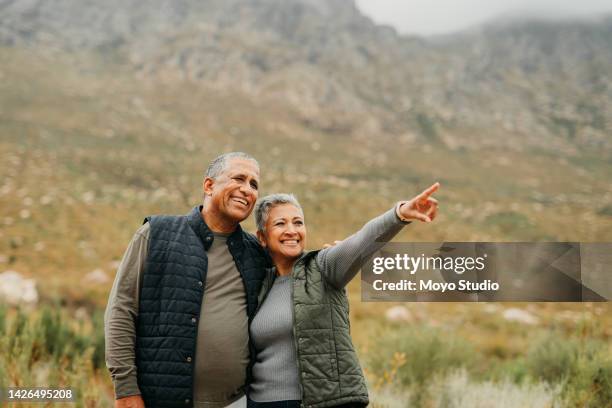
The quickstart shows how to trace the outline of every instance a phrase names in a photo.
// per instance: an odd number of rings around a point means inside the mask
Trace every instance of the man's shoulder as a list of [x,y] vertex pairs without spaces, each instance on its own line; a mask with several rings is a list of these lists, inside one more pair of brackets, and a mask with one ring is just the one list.
[[263,253],[265,252],[263,248],[254,234],[248,232],[243,230],[242,233],[243,241],[246,247],[250,248],[255,251],[259,253]]
[[143,224],[147,223],[150,224],[151,228],[155,228],[156,226],[173,224],[180,223],[185,221],[187,217],[184,215],[170,215],[161,214],[157,215],[152,215],[148,216],[143,220]]
[[258,258],[262,259],[265,265],[271,264],[271,260],[270,260],[269,256],[263,247],[262,247],[257,238],[254,234],[247,232],[243,230],[242,232],[243,240],[246,248]]
[[183,223],[188,222],[190,218],[194,218],[199,212],[198,207],[194,207],[190,212],[186,214],[171,215],[163,214],[146,216],[142,223],[147,223],[151,224],[151,227],[155,227],[157,225],[174,225]]
[[243,237],[245,242],[249,242],[247,243],[252,244],[259,246],[260,248],[261,246],[255,235],[249,232],[242,230]]
[[150,234],[150,226],[149,222],[145,219],[144,223],[136,230],[135,236],[140,236],[147,239]]
[[150,225],[150,236],[155,237],[164,237],[168,234],[179,233],[185,230],[188,225],[187,216],[183,215],[154,215],[146,217],[143,222]]

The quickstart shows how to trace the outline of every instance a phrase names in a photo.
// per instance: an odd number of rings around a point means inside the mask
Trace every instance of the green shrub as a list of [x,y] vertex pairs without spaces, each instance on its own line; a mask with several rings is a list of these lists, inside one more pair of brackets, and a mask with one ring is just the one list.
[[540,379],[552,384],[563,381],[571,375],[575,374],[577,370],[579,351],[579,346],[577,342],[573,340],[565,340],[557,336],[549,336],[535,344],[528,353],[526,362],[530,372],[535,378]]
[[49,308],[45,307],[41,314],[39,325],[41,334],[42,342],[46,350],[47,354],[54,355],[56,354],[56,349],[61,346],[59,342],[61,335],[59,334],[60,330],[59,313],[53,314]]
[[612,406],[612,361],[609,355],[605,354],[606,347],[602,342],[594,340],[587,340],[565,339],[558,335],[552,334],[536,344],[529,352],[527,358],[527,366],[531,375],[535,379],[543,380],[551,384],[559,384],[563,387],[561,394],[567,407],[597,407]]
[[25,330],[27,321],[26,317],[20,309],[18,309],[14,320],[8,331],[10,340],[8,349],[9,353],[13,352],[19,345],[19,341],[21,338],[22,334]]
[[94,369],[105,368],[105,348],[104,325],[104,315],[102,311],[98,311],[92,316],[93,322],[93,330],[91,344],[93,348],[93,352],[91,358]]
[[[40,311],[27,312],[19,309],[12,313],[0,308],[0,324],[4,324],[5,336],[0,336],[0,387],[15,386],[34,386],[71,387],[76,393],[75,407],[96,407],[109,406],[113,403],[99,383],[100,373],[99,369],[104,367],[104,347],[103,314],[100,310],[93,314],[91,322],[74,322],[68,317],[70,312],[59,307],[42,306]],[[104,372],[103,377],[108,379],[108,374]]]
[[6,332],[6,308],[4,305],[0,304],[0,337],[4,336]]
[[510,381],[516,384],[521,384],[527,381],[529,376],[529,369],[525,363],[525,358],[517,358],[499,362],[490,365],[490,369],[482,376],[477,377],[483,381],[488,379],[495,381]]
[[607,216],[611,216],[612,218],[612,205],[607,205],[599,209],[597,213],[600,215]]
[[485,218],[484,224],[487,226],[497,227],[502,233],[510,233],[532,228],[532,224],[526,215],[513,211],[502,211],[490,215]]
[[586,408],[612,407],[612,361],[599,358],[590,360],[581,357],[578,367],[577,372],[564,383],[563,392],[566,407]]
[[432,118],[427,115],[419,112],[416,116],[416,121],[419,127],[421,132],[425,137],[431,141],[437,140],[438,134],[435,122]]
[[10,339],[8,349],[10,359],[27,361],[27,365],[30,366],[38,361],[51,359],[56,364],[62,361],[71,367],[75,356],[83,354],[95,341],[95,337],[80,332],[71,326],[58,309],[53,310],[45,305],[37,319],[33,313],[29,316],[18,310],[8,330]]
[[[368,369],[378,378],[384,378],[387,382],[396,381],[404,387],[413,389],[413,404],[418,407],[426,400],[428,385],[436,377],[445,375],[449,372],[461,368],[471,368],[479,357],[474,348],[464,340],[444,331],[426,328],[421,328],[417,331],[412,328],[402,328],[382,337],[377,346],[370,354]],[[398,355],[401,360],[398,365]]]
[[608,361],[599,365],[596,371],[593,372],[592,380],[593,388],[593,406],[612,406],[612,362]]

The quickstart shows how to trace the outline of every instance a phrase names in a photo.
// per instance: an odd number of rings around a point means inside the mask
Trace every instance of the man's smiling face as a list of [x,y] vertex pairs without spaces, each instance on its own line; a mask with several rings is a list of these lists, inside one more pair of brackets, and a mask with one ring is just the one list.
[[257,165],[254,161],[242,158],[230,158],[227,162],[223,171],[212,183],[210,191],[212,207],[216,209],[216,212],[226,219],[238,223],[247,218],[250,214],[258,197],[259,179],[259,169]]

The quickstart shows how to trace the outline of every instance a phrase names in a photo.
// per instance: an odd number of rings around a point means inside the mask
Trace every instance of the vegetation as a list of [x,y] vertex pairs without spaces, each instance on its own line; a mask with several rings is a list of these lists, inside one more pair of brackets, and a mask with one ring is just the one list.
[[[562,311],[563,307],[533,307],[532,311],[547,320],[543,323],[530,329],[531,335],[525,339],[525,328],[517,328],[515,323],[506,322],[495,312],[489,312],[490,316],[481,315],[484,304],[466,308],[454,306],[445,306],[446,314],[440,314],[433,327],[425,322],[408,323],[400,326],[387,324],[377,327],[377,341],[364,351],[366,370],[374,397],[375,406],[448,407],[489,407],[494,399],[496,407],[603,407],[612,405],[612,350],[609,345],[610,332],[605,330],[605,322],[581,320],[579,313],[574,314],[581,306],[575,305]],[[418,306],[410,310],[427,310],[431,319],[442,309],[430,304],[425,308]],[[564,326],[556,312],[571,318],[577,324]],[[488,347],[491,341],[496,342],[501,351]],[[495,318],[497,326],[487,325],[488,318]],[[458,319],[465,329],[454,325]],[[601,312],[610,310],[607,305],[601,308]],[[502,340],[494,340],[499,335]]]
[[[9,310],[5,307],[0,307],[0,324],[3,334],[0,339],[0,386],[23,387],[43,386],[50,388],[71,388],[75,394],[75,403],[70,406],[94,408],[111,406],[113,398],[109,394],[110,385],[105,372],[103,321],[101,313],[95,312],[89,317],[82,315],[80,319],[73,319],[64,311],[46,306],[36,311],[28,311],[18,308]],[[25,407],[28,403],[15,403],[14,407]],[[57,406],[57,403],[49,403],[48,406]],[[41,406],[39,402],[31,405]]]
[[[184,213],[200,201],[202,174],[209,160],[221,152],[244,149],[259,158],[262,169],[262,194],[281,191],[295,192],[305,208],[311,248],[349,235],[367,220],[437,180],[441,182],[439,219],[430,226],[411,225],[396,239],[400,241],[532,240],[605,241],[612,240],[612,191],[609,184],[612,162],[597,151],[584,151],[571,155],[489,148],[452,151],[441,144],[373,136],[363,140],[311,127],[283,104],[266,103],[190,83],[135,79],[133,74],[101,61],[96,55],[39,53],[36,49],[0,49],[0,158],[5,165],[0,168],[0,271],[13,270],[37,280],[40,303],[31,309],[0,308],[0,386],[50,385],[69,386],[77,390],[78,407],[109,407],[114,395],[103,357],[102,316],[114,273],[129,240],[145,215],[159,213]],[[612,314],[609,305],[533,305],[541,323],[535,328],[504,321],[498,312],[489,313],[486,305],[407,305],[419,318],[404,326],[384,321],[387,305],[359,303],[358,281],[350,285],[353,335],[367,371],[375,406],[483,406],[494,399],[509,407],[538,406],[598,407],[610,405]],[[423,131],[443,138],[445,129],[426,115],[418,119]],[[108,279],[94,282],[84,278],[93,270],[100,270]],[[252,218],[244,226],[253,231]]]
[[[526,330],[515,323],[505,321],[497,314],[503,310],[483,312],[483,308],[491,305],[466,305],[412,304],[407,307],[420,317],[414,322],[401,324],[374,317],[384,309],[385,305],[356,303],[353,318],[353,332],[369,382],[373,407],[489,407],[492,400],[499,400],[495,407],[603,407],[612,405],[612,356],[610,323],[609,306],[596,304],[540,305],[530,310],[544,320],[539,326]],[[112,385],[104,363],[104,343],[101,312],[44,306],[36,310],[0,307],[0,386],[40,386],[73,388],[76,395],[76,407],[106,407],[113,403]],[[496,351],[493,342],[504,351]],[[26,407],[25,402],[13,407]]]

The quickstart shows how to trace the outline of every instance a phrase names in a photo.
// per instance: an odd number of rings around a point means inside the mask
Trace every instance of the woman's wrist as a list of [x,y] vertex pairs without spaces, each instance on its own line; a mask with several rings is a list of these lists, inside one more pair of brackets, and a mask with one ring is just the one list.
[[403,217],[401,211],[401,207],[406,204],[410,202],[408,201],[399,201],[395,206],[395,213],[397,218],[402,222],[406,223],[410,223],[412,221]]

